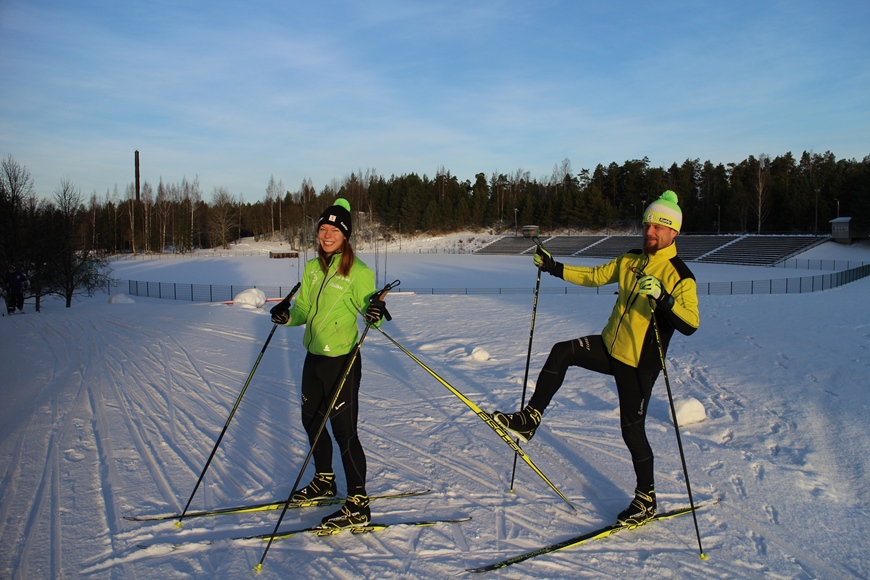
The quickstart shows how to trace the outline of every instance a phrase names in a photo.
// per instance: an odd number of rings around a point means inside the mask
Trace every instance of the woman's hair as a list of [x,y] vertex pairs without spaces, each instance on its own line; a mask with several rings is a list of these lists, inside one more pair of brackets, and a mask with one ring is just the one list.
[[[342,276],[348,276],[355,259],[355,254],[350,244],[349,240],[345,238],[341,248],[339,251],[341,258],[338,268],[338,273]],[[321,268],[324,273],[328,271],[330,260],[330,255],[325,252],[318,242],[317,252]]]

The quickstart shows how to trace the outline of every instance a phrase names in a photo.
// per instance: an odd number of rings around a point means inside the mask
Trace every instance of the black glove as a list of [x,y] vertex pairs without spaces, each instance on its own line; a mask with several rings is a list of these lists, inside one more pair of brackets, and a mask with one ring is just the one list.
[[391,318],[384,301],[379,298],[377,294],[374,294],[371,298],[367,309],[364,315],[365,322],[370,325],[375,324],[383,318],[386,318],[389,322]]
[[559,278],[563,278],[563,264],[555,261],[550,253],[540,245],[537,245],[534,257],[534,262],[541,270]]
[[270,311],[271,315],[271,319],[274,324],[281,325],[286,325],[290,319],[288,303],[282,302],[273,307]]

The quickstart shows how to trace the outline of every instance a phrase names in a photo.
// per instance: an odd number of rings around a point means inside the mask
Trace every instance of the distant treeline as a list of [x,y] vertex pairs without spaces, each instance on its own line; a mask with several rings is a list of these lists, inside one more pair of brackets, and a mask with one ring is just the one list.
[[37,202],[30,173],[10,156],[3,161],[2,189],[2,258],[6,263],[21,255],[20,240],[27,240],[26,230],[40,227],[36,215],[56,209],[62,197],[76,206],[73,216],[78,243],[99,254],[123,252],[185,252],[197,248],[225,247],[242,237],[281,239],[296,245],[311,243],[315,219],[337,196],[349,199],[355,212],[355,237],[366,241],[417,232],[444,233],[460,230],[481,230],[511,233],[525,225],[538,225],[543,233],[555,231],[600,231],[638,227],[644,207],[668,188],[679,194],[685,233],[830,233],[829,219],[846,215],[866,225],[870,220],[870,154],[862,160],[836,159],[833,153],[803,153],[798,160],[790,152],[774,158],[764,155],[725,165],[690,160],[667,167],[651,167],[647,158],[574,171],[567,159],[555,165],[549,178],[532,178],[528,172],[479,174],[464,180],[442,167],[431,177],[414,173],[387,177],[370,170],[353,173],[316,191],[308,178],[293,192],[270,177],[261,201],[246,202],[223,187],[215,187],[206,201],[198,180],[153,184],[145,180],[137,193],[135,185],[85,197],[68,179],[61,183],[53,199]]

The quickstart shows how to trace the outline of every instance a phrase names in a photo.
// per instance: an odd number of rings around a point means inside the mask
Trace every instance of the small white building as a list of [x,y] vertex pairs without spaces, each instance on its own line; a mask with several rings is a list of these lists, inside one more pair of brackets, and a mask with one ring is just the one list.
[[868,237],[868,232],[867,228],[862,228],[850,217],[839,217],[834,219],[830,220],[832,237],[835,242],[846,244],[850,244],[857,239],[863,239]]

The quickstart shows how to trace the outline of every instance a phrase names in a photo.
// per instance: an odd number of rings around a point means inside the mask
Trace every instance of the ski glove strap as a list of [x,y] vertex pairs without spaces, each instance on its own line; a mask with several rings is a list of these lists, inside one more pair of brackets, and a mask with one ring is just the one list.
[[551,275],[559,278],[563,278],[563,264],[555,261],[550,253],[540,245],[537,245],[534,257],[534,261],[535,265]]

